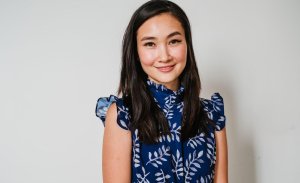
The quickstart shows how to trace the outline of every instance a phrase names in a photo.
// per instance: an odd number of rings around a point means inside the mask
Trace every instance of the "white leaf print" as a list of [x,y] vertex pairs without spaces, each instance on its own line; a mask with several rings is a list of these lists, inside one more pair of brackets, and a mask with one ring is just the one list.
[[221,110],[218,106],[214,106],[216,110],[216,111],[220,111]]
[[214,138],[214,133],[210,133],[210,136],[213,138],[206,138],[207,140],[207,149],[206,154],[207,158],[211,161],[210,162],[211,165],[215,163],[216,156],[215,147],[215,141],[213,140]]
[[220,122],[221,122],[225,121],[225,117],[223,116],[219,116],[221,117],[217,120]]
[[170,136],[168,134],[167,137],[168,142],[171,142]]
[[127,130],[127,124],[124,122],[126,121],[120,120],[120,122],[123,128],[124,126]]
[[161,172],[157,172],[156,174],[155,172],[155,176],[159,176],[163,174]]
[[172,129],[175,129],[176,125],[176,124],[175,122],[172,126]]
[[148,172],[147,174],[145,170],[143,166],[142,169],[143,174],[141,175],[140,173],[136,174],[137,178],[138,178],[138,182],[145,183],[145,182],[149,182],[146,178],[149,174]]
[[140,157],[139,155],[140,149],[139,151],[140,146],[139,142],[138,139],[139,141],[138,134],[138,130],[135,130],[134,134],[135,138],[133,141],[133,148],[132,146],[133,151],[132,149],[133,154],[132,156],[134,164],[134,167],[139,167],[140,165],[140,159],[139,161]]
[[158,150],[159,154],[162,154],[162,150],[159,148]]
[[198,163],[194,163],[194,164],[197,168],[201,168],[200,164]]
[[201,183],[205,183],[203,177],[201,177]]
[[176,152],[176,155],[178,159],[180,157],[180,153],[178,149]]
[[169,179],[171,176],[167,174],[165,176],[165,174],[161,168],[160,171],[160,172],[155,174],[156,178],[157,176],[156,181],[158,181],[160,183],[165,183],[167,179]]
[[[146,165],[150,163],[155,167],[158,167],[158,164],[162,165],[161,161],[166,161],[168,160],[164,157],[166,156],[170,156],[169,151],[170,147],[165,148],[164,144],[162,147],[158,149],[158,154],[157,151],[154,151],[154,158],[152,158],[152,155],[150,151],[148,154],[149,161],[146,164]],[[160,149],[162,150],[159,150]]]
[[177,179],[180,180],[183,175],[183,164],[181,155],[178,149],[177,148],[176,154],[176,158],[173,154],[172,157],[172,164],[174,165],[174,169],[171,170],[176,173]]
[[193,167],[190,168],[190,169],[195,172],[197,171],[197,169]]
[[205,137],[204,133],[202,133],[198,135],[189,139],[188,143],[187,141],[187,146],[191,146],[194,150],[198,145],[202,145],[201,141],[204,142],[205,142],[204,137]]
[[162,177],[160,177],[156,179],[156,181],[160,181],[164,178]]
[[203,155],[203,151],[201,151],[198,153],[198,157],[201,157]]
[[197,168],[201,165],[198,163],[204,163],[204,162],[201,158],[203,154],[203,151],[200,151],[200,152],[196,154],[196,149],[192,154],[192,156],[191,153],[190,153],[188,157],[188,160],[186,160],[185,171],[186,173],[185,180],[190,180],[192,179],[191,176],[194,176],[196,172],[198,172]]
[[193,172],[189,172],[189,173],[190,176],[194,176],[196,174]]

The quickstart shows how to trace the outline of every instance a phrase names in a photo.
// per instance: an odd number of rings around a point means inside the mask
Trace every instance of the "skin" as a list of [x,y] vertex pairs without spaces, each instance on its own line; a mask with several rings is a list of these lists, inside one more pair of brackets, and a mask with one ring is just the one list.
[[105,124],[103,143],[102,161],[103,181],[105,183],[131,183],[131,147],[132,143],[131,138],[131,131],[122,129],[117,123],[117,108],[115,102],[108,108]]
[[228,152],[227,145],[226,128],[224,128],[220,131],[216,131],[215,133],[216,147],[216,157],[215,172],[214,183],[228,183]]
[[[163,85],[172,90],[177,90],[179,86],[179,77],[183,70],[186,64],[187,52],[187,46],[185,38],[184,30],[179,21],[171,15],[167,13],[163,13],[163,14],[155,16],[149,19],[141,25],[137,32],[137,46],[139,58],[143,69],[148,76],[150,80]],[[131,150],[132,146],[131,131],[122,129],[117,123],[117,108],[114,102],[108,109],[105,124],[106,124],[104,132],[102,165],[103,169],[103,183],[127,183],[131,182]],[[219,132],[215,132],[217,152],[216,156],[215,177],[214,183],[228,183],[227,168],[227,150],[226,133],[225,128]]]
[[137,47],[141,65],[144,71],[148,76],[149,79],[159,84],[163,84],[168,88],[172,90],[177,90],[179,85],[179,77],[185,67],[186,63],[187,53],[187,46],[185,38],[185,33],[183,28],[178,20],[168,13],[160,14],[149,19],[141,25],[137,32]]

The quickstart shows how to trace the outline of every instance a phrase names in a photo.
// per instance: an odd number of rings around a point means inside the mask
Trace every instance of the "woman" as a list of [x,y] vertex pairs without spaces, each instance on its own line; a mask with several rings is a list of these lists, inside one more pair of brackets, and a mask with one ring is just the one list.
[[179,6],[169,1],[161,0],[153,0],[144,4],[136,10],[130,21],[123,38],[122,66],[120,83],[118,92],[121,97],[112,96],[98,99],[96,113],[105,123],[103,147],[103,179],[105,183],[110,182],[204,182],[224,183],[228,182],[227,164],[227,148],[223,99],[218,93],[213,94],[211,100],[199,98],[201,85],[193,49],[190,26],[187,16]]

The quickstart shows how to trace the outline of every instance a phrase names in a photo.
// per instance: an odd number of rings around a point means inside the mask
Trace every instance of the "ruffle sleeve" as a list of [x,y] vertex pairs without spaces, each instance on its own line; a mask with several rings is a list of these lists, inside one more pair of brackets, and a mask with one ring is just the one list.
[[98,99],[96,106],[95,112],[97,117],[99,117],[102,121],[105,127],[105,122],[107,111],[109,107],[112,103],[116,103],[117,109],[117,122],[120,127],[126,130],[130,129],[129,128],[129,112],[128,108],[124,105],[123,100],[113,95],[108,96],[110,97],[102,97]]
[[211,96],[211,100],[203,99],[201,101],[203,105],[204,109],[207,113],[209,118],[210,119],[215,122],[215,129],[218,131],[222,130],[225,127],[226,119],[224,112],[224,106],[223,99],[219,93],[215,93]]

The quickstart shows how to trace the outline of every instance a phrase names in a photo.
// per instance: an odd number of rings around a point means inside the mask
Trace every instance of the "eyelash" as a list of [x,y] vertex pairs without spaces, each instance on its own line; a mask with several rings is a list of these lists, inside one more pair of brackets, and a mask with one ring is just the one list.
[[[182,41],[178,39],[173,39],[175,40],[172,40],[168,43],[172,45],[175,44],[181,43]],[[153,42],[148,42],[144,44],[144,46],[148,47],[152,47],[156,44]]]
[[171,39],[170,44],[177,44],[183,42],[181,40],[175,39],[173,40],[172,41]]
[[144,44],[144,46],[148,47],[152,47],[156,44],[152,42],[148,42]]

